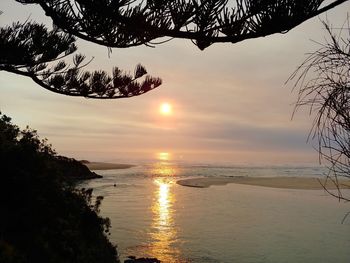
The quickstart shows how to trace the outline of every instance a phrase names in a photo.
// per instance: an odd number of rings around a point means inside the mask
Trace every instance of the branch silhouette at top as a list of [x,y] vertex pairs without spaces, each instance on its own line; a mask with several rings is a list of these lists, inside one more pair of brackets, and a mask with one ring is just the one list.
[[[213,44],[223,42],[235,43],[248,39],[262,37],[277,33],[285,33],[305,21],[347,1],[348,0],[335,0],[325,5],[323,0],[231,0],[177,0],[173,1],[157,0],[138,1],[134,0],[14,0],[23,4],[38,4],[53,21],[55,27],[50,31],[43,25],[30,21],[23,23],[15,23],[11,26],[0,27],[0,70],[26,76],[47,90],[65,95],[104,99],[126,98],[143,94],[160,86],[163,82],[160,78],[148,76],[145,68],[141,65],[137,65],[133,74],[128,74],[116,67],[112,71],[111,75],[101,70],[90,72],[83,70],[85,56],[76,53],[76,37],[111,48],[125,48],[142,45],[152,46],[163,43],[173,38],[190,39],[199,49],[203,50]],[[66,61],[68,57],[73,57],[73,62],[70,66]]]
[[80,38],[102,45],[119,48],[123,48],[145,44],[150,45],[157,44],[153,40],[164,37],[190,39],[202,50],[214,43],[223,42],[236,43],[248,39],[267,36],[276,33],[284,33],[313,17],[318,15],[348,0],[335,0],[323,6],[324,0],[230,0],[177,0],[173,1],[157,0],[138,1],[132,0],[16,0],[22,3],[38,3],[45,11],[47,16],[51,17],[56,25],[66,31]]

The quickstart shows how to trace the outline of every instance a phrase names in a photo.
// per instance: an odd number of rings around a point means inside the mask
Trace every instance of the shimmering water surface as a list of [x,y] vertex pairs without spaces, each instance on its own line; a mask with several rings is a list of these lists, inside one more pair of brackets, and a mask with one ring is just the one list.
[[164,262],[203,262],[238,262],[269,262],[274,263],[291,262],[325,263],[332,262],[350,262],[350,219],[341,224],[342,217],[350,210],[350,204],[340,203],[322,191],[290,190],[231,184],[200,189],[185,187],[176,184],[176,180],[191,177],[244,176],[309,176],[317,177],[322,175],[322,169],[310,167],[234,167],[177,165],[165,161],[152,164],[146,164],[123,170],[98,171],[104,178],[82,183],[82,187],[93,187],[95,195],[105,196],[101,209],[102,215],[110,218],[112,225],[110,240],[118,245],[118,250],[122,259],[129,255],[140,257],[156,257]]

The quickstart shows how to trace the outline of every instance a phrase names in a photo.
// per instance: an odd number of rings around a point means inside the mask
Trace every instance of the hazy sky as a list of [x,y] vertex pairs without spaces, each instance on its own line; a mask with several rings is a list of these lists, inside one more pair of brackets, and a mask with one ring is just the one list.
[[[307,111],[301,111],[291,120],[296,94],[291,92],[292,85],[283,85],[289,76],[305,58],[306,54],[318,47],[311,39],[322,42],[326,34],[320,21],[327,16],[323,15],[306,22],[286,34],[278,34],[264,38],[250,40],[235,44],[215,44],[202,52],[188,40],[174,40],[155,48],[141,47],[122,49],[114,49],[109,57],[107,47],[96,46],[84,41],[78,41],[79,50],[89,58],[95,58],[89,67],[97,69],[101,68],[111,72],[113,65],[132,72],[136,63],[143,63],[151,75],[163,78],[163,85],[153,91],[141,96],[127,99],[103,101],[63,96],[44,90],[29,79],[5,72],[0,72],[0,85],[1,89],[0,110],[13,118],[13,122],[23,127],[27,125],[38,130],[40,135],[48,138],[58,153],[80,159],[135,162],[141,159],[152,159],[160,152],[168,152],[172,158],[200,162],[221,162],[259,164],[275,164],[318,163],[318,156],[310,143],[306,143],[312,120]],[[50,21],[37,6],[23,6],[12,0],[1,0],[0,9],[5,12],[0,17],[1,26],[19,20],[30,18],[39,22]],[[337,28],[343,24],[350,6],[349,1],[327,13],[328,20]],[[171,103],[174,112],[167,117],[158,113],[161,102]]]

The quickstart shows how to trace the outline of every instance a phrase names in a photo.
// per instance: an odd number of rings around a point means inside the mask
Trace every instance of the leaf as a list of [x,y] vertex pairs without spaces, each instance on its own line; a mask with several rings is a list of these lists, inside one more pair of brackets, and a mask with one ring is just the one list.
[[63,61],[59,61],[55,67],[54,68],[54,72],[60,71],[61,70],[65,68],[66,67],[66,63]]
[[142,77],[143,75],[147,74],[147,70],[146,72],[145,66],[144,68],[141,64],[138,64],[135,69],[135,71],[134,76],[135,74],[135,79]]
[[73,62],[76,67],[77,67],[82,63],[85,58],[85,56],[81,54],[76,54],[73,58]]

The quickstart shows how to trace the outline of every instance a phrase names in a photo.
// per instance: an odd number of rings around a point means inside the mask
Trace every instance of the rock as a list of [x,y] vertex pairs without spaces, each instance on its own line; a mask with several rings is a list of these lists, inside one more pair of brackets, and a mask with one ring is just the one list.
[[124,263],[161,263],[161,261],[156,258],[137,258],[133,256],[129,256],[128,259],[124,260]]

